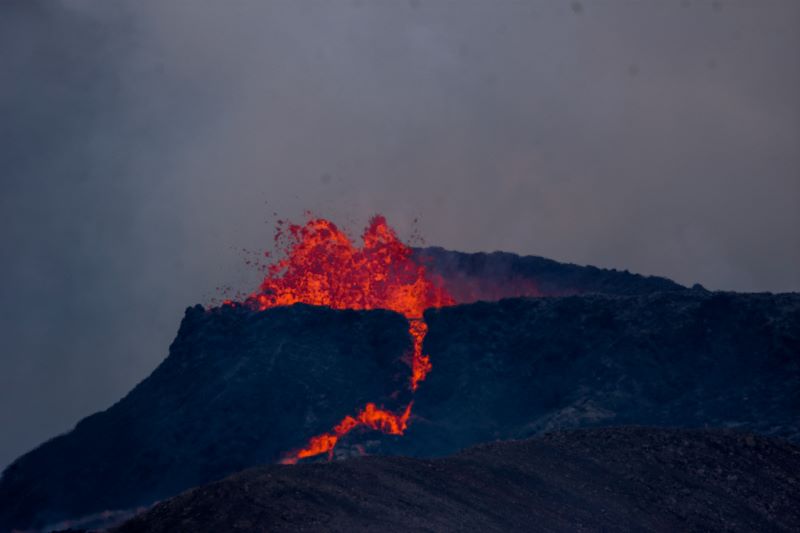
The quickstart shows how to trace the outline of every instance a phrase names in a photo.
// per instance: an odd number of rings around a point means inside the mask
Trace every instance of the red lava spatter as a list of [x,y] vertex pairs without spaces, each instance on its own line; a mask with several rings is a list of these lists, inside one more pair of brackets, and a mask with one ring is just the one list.
[[[409,321],[409,332],[413,340],[409,388],[414,392],[431,369],[430,357],[422,353],[422,345],[427,329],[422,312],[428,308],[452,305],[456,302],[445,289],[434,283],[426,273],[426,268],[413,260],[411,248],[400,241],[383,216],[374,216],[362,235],[363,246],[356,247],[348,236],[329,220],[312,218],[302,225],[279,223],[275,238],[277,246],[285,249],[285,257],[267,268],[265,277],[258,291],[247,298],[246,303],[260,310],[298,303],[326,306],[336,309],[387,309],[402,313]],[[287,453],[280,462],[293,464],[301,459],[327,453],[331,459],[338,439],[357,428],[363,427],[393,435],[402,435],[408,426],[413,401],[400,412],[391,412],[369,402],[354,414],[346,416],[328,432],[312,437],[304,447]]]

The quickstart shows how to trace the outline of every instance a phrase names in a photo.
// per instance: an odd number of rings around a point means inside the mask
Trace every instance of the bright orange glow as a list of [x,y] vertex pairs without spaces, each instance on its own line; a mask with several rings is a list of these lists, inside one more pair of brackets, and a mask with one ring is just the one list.
[[375,403],[369,403],[354,417],[348,415],[330,432],[315,436],[310,439],[306,447],[288,454],[280,461],[284,464],[294,464],[300,459],[316,456],[324,453],[328,453],[328,460],[332,459],[334,450],[339,438],[356,428],[362,426],[388,434],[395,435],[402,435],[407,427],[413,403],[411,401],[400,415],[376,407]]
[[412,363],[412,369],[411,386],[412,390],[416,391],[419,382],[423,380],[432,367],[429,356],[422,353],[422,344],[428,329],[427,324],[421,319],[411,319],[409,331],[414,341]]
[[396,311],[411,319],[419,319],[426,308],[454,304],[453,300],[445,291],[426,278],[425,267],[413,261],[411,248],[401,242],[382,216],[375,216],[363,234],[363,247],[356,248],[348,237],[331,222],[323,219],[312,219],[304,225],[288,225],[288,232],[280,227],[276,239],[289,238],[289,247],[286,258],[269,267],[259,293],[252,295],[261,309],[297,303],[329,306],[338,309],[388,309]]
[[[286,257],[269,267],[258,292],[248,297],[248,303],[261,310],[298,303],[327,306],[337,309],[389,309],[403,314],[410,322],[409,333],[413,341],[409,387],[414,392],[432,368],[430,358],[422,352],[423,341],[428,329],[423,319],[424,309],[455,304],[451,296],[427,277],[425,267],[413,261],[411,248],[401,242],[382,216],[374,216],[362,236],[363,246],[359,248],[332,222],[322,219],[311,219],[304,225],[279,225],[275,242],[286,245]],[[360,426],[394,435],[403,435],[411,413],[412,402],[398,415],[369,403],[354,416],[347,416],[329,432],[311,438],[305,448],[288,453],[282,462],[293,463],[300,459],[327,453],[330,459],[339,438]]]

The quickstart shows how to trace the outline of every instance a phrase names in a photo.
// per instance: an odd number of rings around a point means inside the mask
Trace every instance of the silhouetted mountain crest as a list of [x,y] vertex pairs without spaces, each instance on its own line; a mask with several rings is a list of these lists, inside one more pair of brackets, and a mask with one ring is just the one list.
[[428,269],[448,290],[459,303],[467,303],[481,300],[494,301],[508,297],[531,296],[560,296],[591,293],[615,295],[631,295],[686,290],[686,288],[666,278],[634,274],[630,272],[564,263],[537,256],[521,256],[507,252],[477,253],[466,253],[448,250],[438,247],[414,249],[417,260],[426,265]]

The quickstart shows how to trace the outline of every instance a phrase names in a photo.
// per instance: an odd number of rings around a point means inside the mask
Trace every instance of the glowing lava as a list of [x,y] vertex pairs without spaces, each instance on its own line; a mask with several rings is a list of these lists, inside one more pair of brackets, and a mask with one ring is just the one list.
[[374,403],[370,403],[354,417],[347,416],[329,432],[311,438],[306,447],[288,454],[281,461],[285,464],[294,464],[300,459],[314,456],[324,453],[328,453],[328,460],[332,459],[334,448],[340,437],[348,433],[357,427],[363,426],[392,435],[402,435],[406,429],[413,402],[407,405],[402,414],[398,415],[376,407]]
[[[260,310],[298,303],[327,306],[337,309],[389,309],[403,314],[410,322],[409,332],[413,340],[409,387],[413,392],[431,369],[430,358],[421,351],[427,329],[422,312],[428,308],[455,304],[449,293],[429,280],[424,267],[413,260],[411,248],[401,242],[382,216],[372,218],[362,236],[363,246],[359,248],[331,221],[313,218],[303,225],[279,225],[275,243],[286,248],[286,257],[269,267],[258,292],[250,296],[246,302]],[[336,444],[341,437],[358,427],[365,427],[394,435],[402,435],[407,426],[412,406],[411,402],[402,413],[393,413],[369,403],[354,416],[347,416],[329,432],[311,438],[306,447],[291,452],[283,459],[283,463],[294,463],[300,459],[326,453],[331,457]]]

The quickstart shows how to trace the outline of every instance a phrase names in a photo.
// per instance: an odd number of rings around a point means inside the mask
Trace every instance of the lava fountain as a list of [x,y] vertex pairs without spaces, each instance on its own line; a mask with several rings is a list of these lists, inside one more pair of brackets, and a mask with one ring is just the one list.
[[[409,387],[414,392],[431,369],[430,358],[421,351],[427,329],[422,315],[426,308],[450,305],[456,303],[446,290],[434,283],[427,274],[425,267],[413,260],[411,248],[401,241],[382,216],[374,216],[362,234],[362,247],[355,246],[348,236],[330,221],[314,217],[302,225],[279,223],[275,238],[277,246],[286,250],[285,257],[267,268],[266,275],[257,292],[249,296],[245,303],[260,310],[298,303],[326,306],[336,309],[387,309],[401,313],[410,321],[409,333],[413,341]],[[330,459],[339,439],[360,426],[394,435],[402,435],[407,427],[413,401],[402,412],[394,413],[370,403],[353,415],[345,416],[331,431],[312,437],[305,447],[286,454],[281,462],[292,464],[301,459],[327,453]]]

